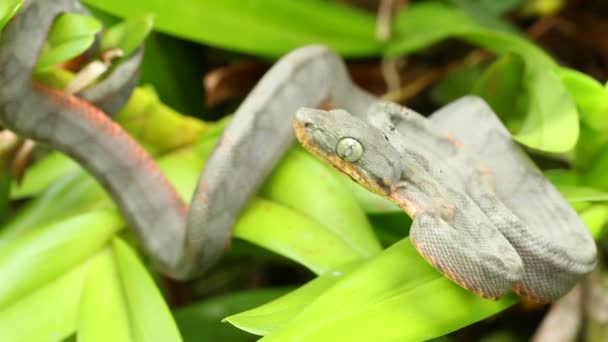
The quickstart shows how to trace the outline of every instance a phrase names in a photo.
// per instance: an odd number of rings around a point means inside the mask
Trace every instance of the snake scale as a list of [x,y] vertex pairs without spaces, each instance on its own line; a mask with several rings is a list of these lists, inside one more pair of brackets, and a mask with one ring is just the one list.
[[[0,38],[0,122],[3,126],[64,152],[82,164],[109,192],[159,270],[176,279],[188,279],[200,274],[217,262],[230,242],[231,228],[248,199],[259,187],[295,138],[289,117],[302,107],[316,107],[327,101],[340,110],[328,112],[301,108],[294,122],[297,134],[302,144],[374,192],[387,196],[415,218],[410,237],[422,255],[441,272],[462,286],[484,297],[497,298],[513,289],[526,298],[548,302],[562,295],[595,266],[596,245],[575,212],[511,140],[505,129],[483,102],[474,98],[466,98],[427,119],[401,106],[381,102],[352,83],[340,58],[329,49],[321,46],[306,46],[291,52],[276,63],[240,106],[202,172],[190,206],[186,205],[169,184],[151,157],[119,126],[101,110],[114,111],[125,101],[132,86],[138,60],[127,64],[108,81],[83,92],[85,99],[37,84],[32,78],[32,72],[52,23],[62,13],[88,13],[74,0],[35,0],[27,2],[21,13],[11,21]],[[101,104],[109,98],[115,101],[106,106]]]

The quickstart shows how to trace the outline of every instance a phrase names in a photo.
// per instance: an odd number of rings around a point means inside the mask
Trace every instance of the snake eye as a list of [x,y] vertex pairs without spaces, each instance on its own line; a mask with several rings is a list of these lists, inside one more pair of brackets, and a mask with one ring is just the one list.
[[357,140],[350,137],[346,137],[339,140],[336,146],[336,154],[343,160],[347,162],[352,163],[356,162],[362,157],[363,153],[363,147],[361,143]]

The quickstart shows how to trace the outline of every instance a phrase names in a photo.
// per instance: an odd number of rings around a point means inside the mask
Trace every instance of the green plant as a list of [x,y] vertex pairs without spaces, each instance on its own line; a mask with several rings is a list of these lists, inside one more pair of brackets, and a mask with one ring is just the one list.
[[[280,341],[296,338],[315,340],[422,340],[441,336],[501,311],[518,301],[512,296],[493,303],[470,294],[437,273],[413,249],[404,231],[384,235],[388,249],[382,249],[377,236],[384,230],[377,217],[388,214],[404,220],[404,214],[353,185],[349,181],[295,146],[287,155],[236,223],[234,237],[274,252],[271,256],[249,246],[236,245],[226,259],[244,263],[254,258],[277,260],[276,254],[310,269],[316,278],[291,292],[262,290],[225,296],[171,312],[141,260],[124,241],[132,240],[114,206],[98,184],[77,165],[55,152],[38,161],[2,201],[29,199],[0,230],[0,333],[11,340],[34,340],[69,337],[77,331],[79,340],[180,340],[177,326],[186,327],[187,322],[216,320],[198,330],[189,328],[188,336],[220,336],[226,328],[216,323],[222,318],[240,329]],[[106,34],[105,44],[134,48],[149,31],[151,17],[137,17],[140,12],[154,13],[155,30],[197,42],[272,59],[302,44],[326,43],[345,57],[395,56],[422,50],[444,39],[457,38],[493,52],[499,56],[467,90],[484,97],[516,133],[514,137],[524,145],[543,152],[558,153],[574,166],[570,169],[546,173],[574,205],[597,238],[608,219],[608,185],[602,176],[608,169],[608,98],[606,87],[582,73],[559,66],[551,57],[504,23],[489,28],[458,8],[437,2],[419,2],[402,11],[395,18],[391,38],[383,44],[374,39],[375,16],[361,10],[321,0],[198,1],[190,0],[168,5],[147,1],[87,0],[87,5],[130,20]],[[184,199],[190,197],[196,178],[226,121],[207,123],[182,115],[160,100],[153,88],[141,86],[117,118],[154,156]],[[180,89],[198,86],[199,80],[181,68],[194,58],[191,48],[178,42],[170,55],[162,47],[163,38],[155,32],[148,41],[143,77],[161,90],[159,96],[182,110],[196,108]],[[87,17],[64,15],[54,29],[36,77],[39,81],[61,87],[72,75],[53,66],[83,52],[101,26]],[[0,8],[0,26],[9,20],[19,3]],[[222,310],[205,318],[211,302]],[[134,41],[124,38],[135,29],[138,33]],[[243,341],[247,336],[234,333],[230,338]],[[260,305],[282,294],[277,300]]]

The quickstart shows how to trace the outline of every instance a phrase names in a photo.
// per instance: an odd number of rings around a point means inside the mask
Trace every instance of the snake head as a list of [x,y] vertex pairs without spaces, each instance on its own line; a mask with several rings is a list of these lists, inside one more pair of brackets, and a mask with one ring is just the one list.
[[398,178],[401,172],[401,157],[382,132],[344,110],[333,110],[329,111],[307,108],[302,108],[296,112],[293,124],[296,136],[302,145],[308,150],[326,161],[339,170],[345,173],[372,192],[385,196],[390,194],[392,186],[398,182]]

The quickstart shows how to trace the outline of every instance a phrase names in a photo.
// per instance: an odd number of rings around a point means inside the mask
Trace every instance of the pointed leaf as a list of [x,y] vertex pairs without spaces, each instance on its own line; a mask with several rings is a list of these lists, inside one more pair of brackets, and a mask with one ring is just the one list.
[[[153,13],[156,17],[155,27],[160,31],[202,43],[247,53],[268,56],[279,56],[299,46],[313,43],[327,45],[346,55],[359,56],[378,54],[381,46],[375,39],[375,17],[361,10],[327,1],[316,0],[298,1],[268,0],[243,3],[239,0],[184,0],[168,5],[162,2],[141,0],[122,1],[118,0],[84,0],[87,4],[124,18],[142,13]],[[203,22],[206,29],[200,29]]]
[[559,68],[559,76],[576,103],[581,113],[581,119],[590,127],[598,131],[608,131],[608,90],[600,83],[588,75],[569,68]]
[[0,331],[2,331],[2,338],[8,341],[56,341],[69,336],[74,333],[79,309],[80,295],[87,272],[88,263],[84,262],[66,273],[42,286],[7,307],[3,305],[0,311]]
[[152,30],[154,22],[154,15],[148,14],[131,17],[124,21],[109,28],[105,31],[101,41],[101,51],[112,48],[118,48],[122,50],[125,56],[129,56],[138,46],[142,44],[144,40]]
[[102,29],[101,23],[90,16],[77,14],[68,13],[58,17],[52,28],[47,41],[47,45],[42,52],[37,65],[37,69],[44,69],[77,56],[86,51],[94,42],[95,34]]
[[14,16],[21,7],[23,3],[23,0],[5,0],[0,3],[0,31],[4,27],[9,20]]
[[475,85],[472,93],[481,96],[502,119],[506,120],[521,119],[516,116],[514,118],[512,113],[517,113],[519,100],[524,95],[522,85],[525,68],[524,60],[517,54],[510,52],[502,56],[489,67],[486,70],[477,81]]
[[461,288],[442,276],[420,257],[411,244],[408,238],[391,247],[341,279],[317,298],[287,325],[266,336],[263,340],[274,341],[283,341],[297,338],[302,341],[360,340],[425,340],[443,335],[496,313],[515,303],[516,299],[510,296],[495,302],[481,298]]
[[320,161],[306,152],[300,150],[292,149],[287,154],[279,165],[273,170],[272,174],[260,192],[261,196],[268,197],[279,203],[306,214],[308,218],[315,220],[337,236],[362,256],[367,257],[378,253],[381,249],[380,245],[373,232],[372,228],[363,211],[347,190],[345,190],[337,172],[329,169]]
[[287,324],[302,311],[302,310],[345,275],[351,273],[357,267],[361,265],[362,261],[357,261],[340,267],[315,278],[304,285],[288,293],[281,297],[253,309],[236,314],[225,318],[225,321],[241,329],[257,335],[266,335],[275,330]]
[[298,262],[317,274],[321,274],[348,262],[361,259],[361,255],[324,226],[293,210],[270,201],[256,198],[250,201],[234,228],[234,236],[251,242]]
[[0,250],[0,276],[3,280],[0,284],[0,308],[17,300],[37,288],[47,283],[85,260],[104,246],[113,235],[123,227],[124,223],[116,211],[108,210],[101,210],[79,216],[29,232],[5,245]]
[[[396,55],[422,48],[444,39],[453,37],[462,39],[486,48],[498,54],[503,54],[512,50],[525,60],[525,71],[523,82],[529,100],[523,112],[526,118],[522,128],[515,137],[520,142],[535,149],[552,152],[564,152],[573,148],[578,138],[578,113],[574,102],[556,73],[556,63],[540,49],[524,38],[511,33],[490,30],[480,25],[457,9],[437,2],[425,2],[410,6],[396,17],[394,38],[389,43],[387,50],[388,55]],[[443,25],[435,25],[439,21]]]
[[164,341],[169,342],[182,340],[174,320],[159,290],[139,259],[128,245],[118,238],[113,238],[112,247],[118,272],[126,299],[132,333],[135,341]]
[[240,330],[221,321],[225,316],[239,312],[263,304],[276,298],[288,292],[289,288],[266,288],[264,289],[248,290],[240,292],[226,294],[221,296],[203,300],[178,309],[174,311],[174,316],[185,341],[201,341],[205,340],[214,341],[251,341],[251,335]]
[[130,330],[127,304],[122,291],[122,287],[113,257],[111,248],[105,248],[92,258],[83,287],[80,304],[78,319],[78,341],[114,341],[121,342],[133,341]]

